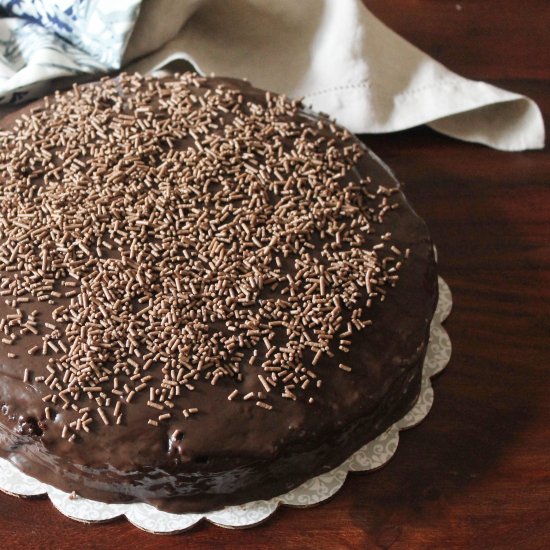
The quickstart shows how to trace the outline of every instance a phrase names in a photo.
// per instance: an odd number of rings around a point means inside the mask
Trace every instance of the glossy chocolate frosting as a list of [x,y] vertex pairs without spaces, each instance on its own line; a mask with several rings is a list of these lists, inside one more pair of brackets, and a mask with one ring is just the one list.
[[[335,355],[315,367],[324,384],[315,390],[313,404],[306,399],[278,399],[271,411],[264,410],[252,400],[227,400],[236,382],[224,379],[213,385],[207,380],[197,380],[194,391],[185,397],[185,407],[195,407],[201,412],[188,418],[175,417],[154,427],[146,424],[152,413],[144,398],[135,399],[127,409],[124,423],[105,425],[96,421],[88,434],[73,443],[62,437],[62,427],[79,417],[74,410],[55,407],[55,416],[50,421],[44,417],[44,398],[50,389],[34,381],[36,376],[48,376],[44,356],[26,354],[30,339],[22,350],[0,343],[0,455],[28,474],[63,490],[103,502],[146,502],[170,512],[198,512],[280,495],[314,476],[334,468],[363,445],[377,436],[408,411],[418,397],[430,323],[437,299],[437,280],[432,244],[426,225],[413,211],[389,170],[367,149],[347,176],[352,181],[368,180],[374,194],[377,188],[396,189],[391,200],[399,206],[387,213],[366,238],[365,247],[371,247],[390,231],[392,245],[402,251],[411,250],[401,266],[396,286],[388,289],[384,301],[374,301],[369,315],[374,324],[354,333],[348,354],[335,349]],[[266,93],[240,81],[210,78],[200,82],[203,89],[212,89],[221,84],[239,90],[249,102],[260,102]],[[245,363],[242,368],[241,394],[258,389],[255,368]],[[19,118],[44,103],[36,102],[3,120],[2,129],[9,130]],[[36,306],[42,314],[50,313],[55,306],[44,302]],[[318,116],[304,111],[299,116],[314,123]],[[0,305],[0,319],[9,312],[2,298]],[[353,368],[350,373],[334,367],[343,362]],[[24,368],[34,373],[29,381],[23,382]],[[180,430],[180,437],[171,437],[175,430]],[[17,359],[7,356],[18,350]]]

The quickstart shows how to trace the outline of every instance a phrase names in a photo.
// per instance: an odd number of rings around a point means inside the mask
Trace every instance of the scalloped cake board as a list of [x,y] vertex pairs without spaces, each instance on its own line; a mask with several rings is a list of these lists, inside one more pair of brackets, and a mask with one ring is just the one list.
[[348,472],[376,470],[386,464],[396,451],[399,441],[399,431],[415,426],[425,418],[433,404],[434,394],[430,379],[445,368],[451,356],[451,343],[447,333],[441,324],[450,315],[452,300],[450,289],[443,279],[439,277],[439,299],[432,324],[427,352],[423,367],[421,391],[418,400],[409,412],[382,434],[356,452],[342,464],[331,471],[313,478],[286,494],[264,501],[257,501],[237,506],[231,506],[215,512],[196,514],[175,514],[162,512],[151,506],[143,503],[117,504],[107,504],[78,497],[73,498],[68,494],[24,474],[6,460],[0,458],[0,490],[13,495],[27,497],[47,495],[55,507],[66,516],[82,522],[105,522],[123,515],[135,526],[149,532],[166,534],[184,531],[204,519],[224,528],[240,528],[251,527],[264,521],[274,513],[279,505],[298,507],[313,506],[336,494],[345,482]]

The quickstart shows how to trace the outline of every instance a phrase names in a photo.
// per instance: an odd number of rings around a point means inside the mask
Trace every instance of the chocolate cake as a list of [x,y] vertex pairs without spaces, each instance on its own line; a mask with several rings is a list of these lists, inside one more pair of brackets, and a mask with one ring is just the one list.
[[125,75],[82,86],[30,104],[0,123],[0,454],[26,473],[66,491],[105,502],[142,501],[171,512],[205,511],[281,494],[340,463],[406,413],[417,399],[430,324],[437,298],[436,272],[431,241],[425,223],[414,213],[388,169],[349,132],[297,102],[235,80],[184,74],[166,78]]

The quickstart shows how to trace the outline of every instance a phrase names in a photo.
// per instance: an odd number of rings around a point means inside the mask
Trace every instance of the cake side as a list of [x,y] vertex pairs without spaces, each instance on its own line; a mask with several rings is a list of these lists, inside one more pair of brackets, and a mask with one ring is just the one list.
[[[45,217],[38,215],[36,229],[26,222],[29,205],[52,205],[42,189],[66,195],[49,219],[69,245],[50,249],[71,256],[74,271],[61,274],[43,300],[13,283],[15,272],[25,278],[25,265],[11,267],[20,251],[2,241],[1,288],[8,303],[0,305],[4,328],[17,319],[33,319],[26,332],[0,348],[0,453],[25,472],[65,490],[103,501],[145,501],[170,511],[200,511],[277,495],[336,465],[403,415],[418,396],[422,363],[437,295],[433,250],[426,226],[408,205],[396,182],[354,137],[292,102],[235,81],[185,76],[179,81],[124,77],[115,83],[108,81],[29,106],[3,123],[5,144],[14,146],[14,128],[33,134],[33,124],[51,122],[56,102],[91,104],[91,117],[103,113],[102,126],[63,112],[43,133],[72,135],[66,128],[93,132],[92,148],[80,151],[73,142],[74,157],[60,146],[51,148],[44,172],[38,174],[4,156],[9,183],[0,198],[4,240],[20,229],[33,245]],[[69,357],[71,349],[44,347],[59,340],[44,337],[64,328],[86,304],[78,303],[84,279],[72,277],[89,259],[113,263],[116,276],[135,268],[140,251],[155,252],[150,244],[171,236],[166,224],[184,225],[187,216],[206,229],[188,228],[176,238],[191,241],[186,254],[175,248],[165,256],[178,270],[183,292],[169,275],[168,295],[187,292],[173,308],[151,302],[154,313],[136,339],[147,347],[146,329],[155,330],[166,315],[187,317],[164,322],[173,332],[161,344],[175,347],[164,356],[131,355],[132,341],[116,356]],[[184,272],[187,263],[193,264],[200,240],[223,237],[235,239],[224,247],[232,254],[233,241],[255,250],[245,264],[255,282],[223,298],[242,302],[244,311],[290,303],[267,322],[286,324],[280,334],[275,326],[235,326],[235,317],[195,298],[217,273],[203,252],[205,266],[189,280]],[[185,300],[205,309],[206,328],[193,334],[205,341],[221,329],[218,363],[198,369],[201,358],[189,339],[181,345],[171,339],[196,321]],[[109,246],[93,248],[80,229],[61,219],[71,196],[86,207],[77,213],[84,221],[92,216],[93,236],[102,228]],[[203,193],[204,185],[221,185],[220,199],[235,193],[240,209],[247,200],[242,225],[227,236],[220,227],[234,220],[236,209],[213,208],[215,194]],[[333,278],[318,274],[335,263],[338,252],[363,263]],[[268,246],[275,234],[280,240],[265,265],[280,279],[269,281],[259,264],[249,263]],[[93,162],[94,143],[121,148],[114,164]],[[182,127],[172,122],[201,110],[217,112],[217,118]],[[113,217],[133,217],[129,240],[111,233]],[[123,189],[137,171],[151,179],[150,187],[135,185],[135,196]],[[294,318],[312,325],[293,340],[285,339]],[[94,348],[101,348],[103,328],[95,339],[86,319],[78,318]],[[310,295],[320,323],[307,314],[308,300],[299,300],[300,288]],[[152,298],[139,302],[138,296],[122,313],[148,308]],[[240,155],[223,174],[216,172],[217,156],[223,161]],[[185,112],[162,104],[175,96],[190,108]],[[102,371],[93,379],[83,371],[94,358]],[[167,206],[156,226],[150,222],[157,205]],[[38,280],[67,268],[46,265]],[[69,311],[67,319],[51,320],[53,312],[63,306]],[[98,206],[82,192],[84,186],[96,188]],[[141,136],[135,148],[123,123]],[[167,166],[167,155],[192,151]],[[24,210],[13,191],[28,193]],[[321,299],[330,293],[331,320]],[[322,346],[303,347],[319,334]],[[352,228],[353,218],[365,220],[363,229]],[[149,100],[142,104],[135,100],[144,89]],[[137,214],[130,197],[146,206]],[[100,181],[111,178],[118,195]],[[305,269],[310,278],[300,283],[297,274]],[[43,146],[36,138],[30,156]],[[326,172],[320,175],[312,161],[319,162]],[[273,150],[264,163],[266,142]],[[118,142],[109,136],[116,125]],[[32,250],[42,263],[44,252]],[[175,202],[182,208],[176,211],[167,208]],[[106,300],[117,303],[112,291]],[[29,150],[19,143],[15,150]]]

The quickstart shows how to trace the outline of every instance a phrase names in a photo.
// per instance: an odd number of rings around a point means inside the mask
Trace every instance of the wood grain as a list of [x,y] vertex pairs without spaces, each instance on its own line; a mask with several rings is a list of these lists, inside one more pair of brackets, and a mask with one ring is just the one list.
[[[439,249],[441,271],[454,293],[454,310],[446,325],[453,341],[453,359],[444,374],[435,381],[436,399],[430,416],[418,427],[403,434],[395,459],[378,473],[353,475],[333,500],[313,509],[296,510],[282,509],[266,524],[246,531],[226,530],[205,523],[187,534],[162,537],[141,532],[123,520],[103,525],[81,525],[62,516],[45,500],[24,500],[0,494],[0,547],[53,549],[138,547],[142,550],[161,548],[391,548],[508,548],[535,549],[549,547],[550,535],[550,154],[546,151],[508,154],[448,139],[424,128],[398,134],[365,137],[365,142],[393,167],[419,213],[427,220]],[[548,2],[541,0],[516,1],[366,0],[366,4],[388,24],[429,53],[468,77],[484,79],[530,96],[540,103],[547,121],[550,113],[549,81]]]
[[549,31],[550,17],[550,5],[547,0],[529,0],[522,2],[507,0],[399,0],[395,1],[379,0],[364,0],[365,4],[391,28],[420,48],[457,72],[469,78],[485,80],[500,79],[547,79],[550,65]]

